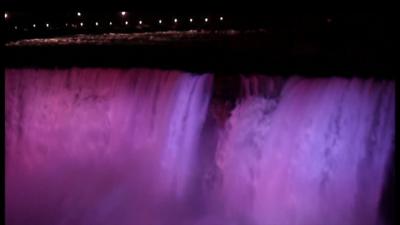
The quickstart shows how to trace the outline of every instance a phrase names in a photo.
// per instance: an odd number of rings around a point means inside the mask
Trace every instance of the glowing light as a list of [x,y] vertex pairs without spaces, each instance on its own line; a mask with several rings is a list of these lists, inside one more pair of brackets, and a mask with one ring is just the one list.
[[16,26],[13,28],[16,30],[19,28]]
[[47,22],[46,25],[47,29],[49,26],[49,24]]
[[82,21],[80,24],[80,25],[82,28],[84,24],[83,23]]
[[158,22],[160,25],[162,22],[161,18]]
[[188,20],[191,22],[193,22],[193,19],[191,18]]
[[125,25],[128,25],[128,21],[125,21]]
[[121,13],[122,16],[125,16],[126,14],[125,10],[124,12],[123,10]]
[[174,20],[174,23],[177,23],[178,21],[176,17]]
[[65,26],[68,27],[68,23],[65,23]]
[[98,26],[100,24],[97,22],[95,22],[95,26]]
[[82,14],[79,12],[77,12],[77,16],[80,17]]
[[109,23],[110,27],[112,24],[111,20]]
[[5,19],[9,18],[8,17],[8,14],[6,12],[4,15]]
[[36,24],[31,25],[35,28],[36,26]]
[[142,20],[139,20],[139,24],[142,24]]
[[224,18],[222,16],[219,18],[221,22],[222,21],[223,21]]
[[208,18],[207,17],[203,20],[206,22],[208,22]]

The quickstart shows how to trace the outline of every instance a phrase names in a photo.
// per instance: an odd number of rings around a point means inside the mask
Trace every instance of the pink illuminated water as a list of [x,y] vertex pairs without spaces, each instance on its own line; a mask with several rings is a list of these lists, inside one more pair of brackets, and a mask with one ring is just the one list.
[[320,224],[380,224],[377,213],[387,161],[394,146],[394,84],[387,81],[380,81],[338,78],[309,80],[293,77],[285,83],[279,96],[274,95],[281,86],[281,80],[254,76],[242,80],[245,96],[233,111],[218,149],[219,158],[218,163],[223,175],[222,193],[227,214],[234,221],[244,221],[244,224],[303,224],[307,225]]
[[213,76],[208,74],[198,75],[177,71],[138,69],[127,70],[111,69],[73,69],[62,70],[6,69],[6,93],[6,224],[75,225],[132,224],[145,225],[215,225],[219,224],[254,225],[380,224],[378,209],[387,166],[394,147],[394,82],[387,81],[335,78],[306,79],[299,77],[284,78],[260,76],[242,77],[241,95],[226,121],[218,121],[214,104],[210,104],[213,91]]

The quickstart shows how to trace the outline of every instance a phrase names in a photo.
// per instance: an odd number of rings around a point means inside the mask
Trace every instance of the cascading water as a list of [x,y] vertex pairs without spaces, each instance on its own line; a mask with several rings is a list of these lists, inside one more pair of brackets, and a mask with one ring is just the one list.
[[299,77],[289,78],[278,95],[282,83],[280,79],[268,79],[255,76],[241,80],[245,95],[233,111],[228,123],[228,127],[224,136],[219,143],[218,154],[218,163],[223,175],[222,195],[225,203],[225,212],[232,221],[241,221],[245,224],[303,224],[307,225],[322,224],[379,224],[377,213],[388,160],[394,147],[394,83],[386,81],[379,82],[370,80],[332,78],[328,79],[303,79]]
[[301,225],[332,224],[379,224],[378,208],[387,166],[394,147],[394,82],[388,81],[335,78],[290,78],[259,76],[242,77],[240,96],[233,111],[222,112],[229,117],[216,115],[218,104],[208,104],[212,94],[213,77],[209,75],[194,75],[177,71],[146,70],[86,69],[54,70],[6,69],[6,223],[10,225],[19,224],[61,225],[144,224],[158,225],[183,224],[209,225],[220,224],[272,225],[297,224]]
[[47,70],[8,70],[6,76],[6,140],[7,152],[6,168],[7,224],[14,224],[167,224],[176,224],[184,218],[178,215],[189,206],[185,200],[190,191],[190,185],[195,178],[194,167],[198,149],[198,140],[207,111],[212,79],[210,75],[196,76],[179,72],[151,70],[112,70],[80,69],[48,71]]

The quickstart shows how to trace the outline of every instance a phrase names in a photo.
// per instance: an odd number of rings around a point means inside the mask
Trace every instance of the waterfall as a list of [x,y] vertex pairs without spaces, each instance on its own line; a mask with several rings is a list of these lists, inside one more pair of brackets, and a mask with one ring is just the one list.
[[[206,115],[211,91],[212,77],[208,75],[194,75],[177,71],[96,69],[48,70],[22,69],[24,70],[6,70],[6,168],[7,224],[132,224],[132,221],[141,221],[145,224],[156,224],[167,221],[172,224],[171,217],[179,212],[179,208],[187,207],[185,199],[193,182],[200,134]],[[160,211],[168,214],[155,216]]]
[[[308,225],[319,224],[378,224],[377,213],[389,156],[394,149],[394,82],[337,78],[322,78],[306,79],[299,77],[291,77],[280,90],[281,79],[267,79],[257,76],[251,76],[242,78],[244,96],[232,112],[224,136],[220,140],[218,151],[218,164],[223,176],[223,184],[221,190],[225,204],[225,212],[232,221],[243,221],[243,224],[304,224]],[[280,94],[276,95],[278,89]]]
[[379,207],[388,166],[394,149],[395,83],[389,80],[332,77],[328,78],[314,78],[253,75],[239,77],[240,89],[226,88],[235,100],[231,108],[216,99],[213,85],[218,77],[207,74],[194,74],[181,71],[146,69],[120,69],[73,68],[69,69],[7,69],[5,75],[5,160],[6,224],[75,225],[131,224],[170,225],[208,225],[221,224],[244,225],[337,225],[380,224]]

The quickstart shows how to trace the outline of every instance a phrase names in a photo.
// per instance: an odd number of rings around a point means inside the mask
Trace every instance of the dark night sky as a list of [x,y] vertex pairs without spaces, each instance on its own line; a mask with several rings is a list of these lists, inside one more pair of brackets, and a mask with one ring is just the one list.
[[[231,10],[231,4],[227,5],[215,3],[211,5],[206,4],[204,1],[188,1],[184,4],[172,1],[158,1],[154,0],[150,1],[126,0],[109,0],[103,1],[81,0],[52,0],[54,1],[46,0],[2,0],[2,4],[7,8],[20,9],[30,9],[41,10],[51,8],[55,10],[60,9],[60,10],[80,8],[84,8],[90,10],[99,10],[103,9],[107,10],[114,9],[136,9],[144,11],[202,11],[227,10],[227,9]],[[249,7],[255,9],[258,7]]]
[[[4,9],[11,12],[16,11],[33,13],[43,12],[63,15],[67,12],[74,12],[78,10],[86,13],[102,13],[102,11],[129,11],[137,15],[145,15],[154,16],[165,15],[170,16],[223,15],[230,18],[230,22],[239,27],[254,26],[269,27],[277,37],[282,34],[283,38],[279,38],[278,45],[289,46],[299,43],[299,48],[306,48],[310,45],[319,46],[323,45],[320,51],[336,60],[347,58],[351,65],[355,60],[366,65],[375,63],[380,65],[382,61],[390,65],[392,60],[390,56],[393,48],[394,39],[392,34],[397,26],[394,22],[395,14],[388,12],[360,12],[345,13],[321,11],[311,7],[306,10],[293,7],[276,7],[269,4],[259,5],[253,5],[246,1],[231,3],[225,5],[217,3],[211,5],[202,1],[187,1],[185,5],[173,3],[173,1],[163,1],[109,0],[104,2],[84,0],[64,0],[60,1],[38,0],[2,0]],[[332,18],[332,24],[327,24],[327,18]]]
[[[208,12],[225,12],[245,16],[255,14],[284,14],[288,15],[293,14],[328,14],[328,12],[333,10],[316,10],[316,4],[308,6],[301,2],[296,4],[302,7],[298,7],[292,3],[280,4],[276,1],[260,1],[255,3],[250,1],[220,1],[216,0],[212,1],[199,0],[179,1],[167,0],[163,1],[151,0],[104,0],[106,1],[94,0],[0,0],[6,9],[12,9],[43,10],[48,9],[61,10],[83,8],[90,10],[99,10],[103,9],[107,10],[114,9],[118,10],[125,9],[134,9],[143,11],[174,12],[197,12],[201,13]],[[336,12],[344,12],[347,6]]]

